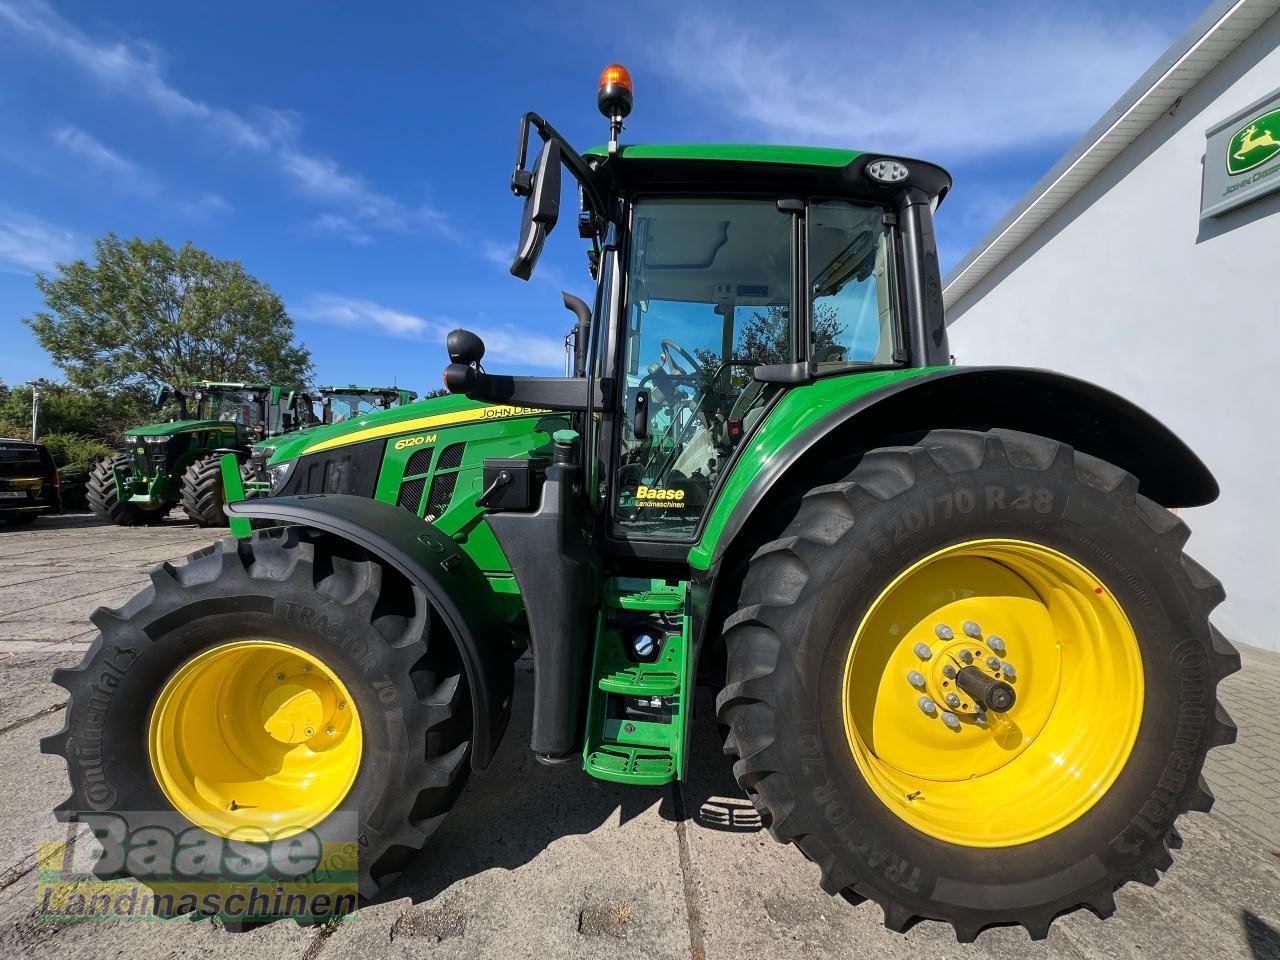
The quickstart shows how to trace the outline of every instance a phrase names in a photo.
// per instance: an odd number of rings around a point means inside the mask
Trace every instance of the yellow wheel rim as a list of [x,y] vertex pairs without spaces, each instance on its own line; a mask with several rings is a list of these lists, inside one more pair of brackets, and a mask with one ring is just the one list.
[[192,823],[219,836],[243,836],[246,828],[261,830],[273,838],[287,837],[318,824],[339,806],[356,780],[362,753],[362,727],[354,701],[340,679],[321,660],[298,648],[269,640],[243,640],[215,647],[186,662],[163,686],[150,716],[148,743],[152,772],[169,802]]
[[[857,630],[845,664],[843,700],[845,731],[858,769],[879,798],[906,823],[935,838],[972,847],[1002,847],[1025,843],[1053,834],[1082,816],[1106,793],[1124,767],[1137,737],[1143,706],[1143,671],[1136,635],[1117,599],[1086,567],[1052,548],[1022,540],[970,541],[938,551],[905,570],[875,600]],[[957,686],[955,674],[967,665],[1014,689],[1015,703],[999,714]]]

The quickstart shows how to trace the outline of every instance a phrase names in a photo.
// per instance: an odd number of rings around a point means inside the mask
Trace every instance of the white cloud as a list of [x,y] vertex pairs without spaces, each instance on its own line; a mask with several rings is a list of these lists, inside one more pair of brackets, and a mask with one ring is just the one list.
[[138,175],[140,168],[107,147],[91,135],[77,127],[68,125],[59,128],[53,132],[53,140],[69,152],[103,169],[125,175]]
[[1170,27],[1115,10],[1100,12],[1077,6],[1023,5],[983,9],[980,18],[969,4],[940,5],[914,10],[904,1],[891,17],[873,17],[870,10],[841,3],[807,11],[804,21],[822,29],[801,29],[786,6],[745,10],[740,6],[691,5],[663,23],[665,35],[653,37],[663,71],[690,95],[770,140],[858,147],[912,155],[980,155],[1035,146],[1080,133],[1149,66],[1168,41]]
[[[300,307],[291,311],[300,319],[331,324],[367,332],[374,331],[397,337],[416,340],[442,348],[446,333],[462,325],[446,317],[427,319],[415,314],[391,308],[373,301],[327,293],[315,294]],[[557,339],[536,335],[506,327],[478,326],[468,326],[484,340],[486,345],[486,359],[539,368],[562,368],[564,363],[564,344]]]
[[108,41],[91,38],[55,11],[45,0],[0,0],[0,26],[65,58],[95,78],[104,89],[145,102],[170,122],[195,124],[227,146],[266,157],[302,196],[334,208],[333,214],[359,226],[359,231],[419,232],[430,229],[450,234],[442,213],[424,205],[408,205],[374,188],[357,174],[345,171],[330,157],[307,150],[301,145],[298,120],[291,112],[261,108],[248,115],[189,96],[166,80],[157,51],[138,40]]
[[25,272],[49,271],[58,263],[74,260],[80,247],[79,239],[71,232],[34,217],[0,211],[0,265]]
[[197,219],[202,219],[229,214],[232,210],[231,204],[218,193],[206,191],[185,197],[168,188],[154,172],[124,157],[87,132],[73,125],[63,125],[52,132],[52,141],[74,157],[85,162],[110,177],[113,184],[128,192],[154,200],[158,200]]

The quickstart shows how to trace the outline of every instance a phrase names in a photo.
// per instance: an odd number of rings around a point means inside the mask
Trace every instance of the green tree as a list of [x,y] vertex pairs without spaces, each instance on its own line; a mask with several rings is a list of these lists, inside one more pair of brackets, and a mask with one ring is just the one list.
[[95,242],[95,262],[78,261],[60,265],[56,276],[37,275],[36,283],[49,309],[24,320],[73,386],[94,390],[114,390],[131,386],[184,385],[196,380],[265,381],[300,387],[311,378],[310,352],[294,339],[294,326],[279,296],[271,288],[246,272],[240,263],[218,259],[188,243],[177,250],[161,240],[123,239],[109,233]]
[[[96,438],[115,444],[121,443],[122,430],[158,419],[146,389],[141,387],[127,387],[110,392],[85,390],[61,384],[54,384],[43,387],[40,402],[40,440],[48,433],[79,435]],[[0,434],[29,438],[31,429],[32,389],[26,385],[7,388],[0,386]]]

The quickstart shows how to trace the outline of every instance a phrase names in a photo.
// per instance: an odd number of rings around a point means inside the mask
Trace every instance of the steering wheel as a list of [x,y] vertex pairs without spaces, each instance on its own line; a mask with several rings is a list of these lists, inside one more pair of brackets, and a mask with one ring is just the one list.
[[[702,374],[702,365],[679,343],[669,338],[663,337],[660,342],[660,348],[664,359],[673,374],[680,375],[688,375],[692,373]],[[690,366],[690,370],[682,369],[671,354],[678,353]]]

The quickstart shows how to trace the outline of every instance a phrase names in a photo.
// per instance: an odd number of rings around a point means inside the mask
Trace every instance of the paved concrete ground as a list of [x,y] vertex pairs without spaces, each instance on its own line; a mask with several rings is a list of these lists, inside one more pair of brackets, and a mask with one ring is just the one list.
[[237,936],[206,922],[48,925],[36,918],[34,840],[51,806],[66,796],[63,761],[38,754],[38,739],[60,728],[63,691],[45,682],[53,666],[77,662],[92,635],[85,618],[97,604],[118,605],[145,583],[149,565],[180,557],[214,537],[176,519],[158,528],[116,529],[82,516],[41,519],[33,528],[0,531],[0,957],[223,957],[282,960],[367,956],[768,958],[805,957],[1149,957],[1280,958],[1280,656],[1245,649],[1245,671],[1225,682],[1223,698],[1242,727],[1239,745],[1214,753],[1208,774],[1221,800],[1213,814],[1188,816],[1179,823],[1186,843],[1171,871],[1155,889],[1131,885],[1118,893],[1119,912],[1105,924],[1084,913],[1057,922],[1047,943],[1031,944],[1020,930],[989,930],[973,945],[957,945],[945,926],[923,922],[904,937],[886,932],[874,905],[852,907],[819,891],[815,869],[798,851],[771,841],[736,788],[709,720],[697,723],[690,781],[675,789],[625,788],[538,766],[527,751],[530,674],[521,662],[513,723],[490,770],[470,783],[457,808],[417,863],[353,922],[319,930],[282,922]]

